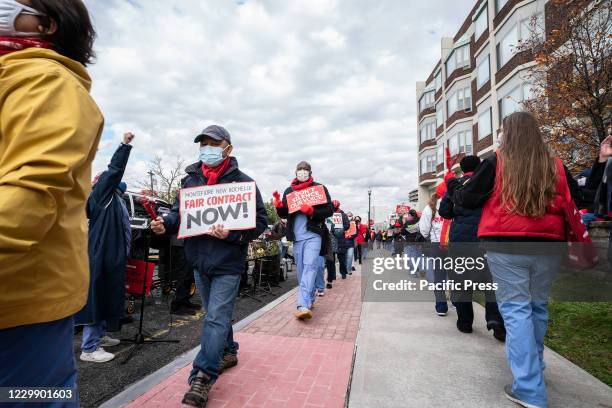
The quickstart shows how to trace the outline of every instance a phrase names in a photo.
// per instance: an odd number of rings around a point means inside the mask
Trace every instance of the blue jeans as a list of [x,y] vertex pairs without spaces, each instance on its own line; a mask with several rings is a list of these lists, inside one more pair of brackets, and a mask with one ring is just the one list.
[[325,259],[323,256],[319,256],[319,269],[317,272],[317,274],[315,282],[315,287],[317,291],[324,292],[325,288]]
[[547,407],[547,393],[543,373],[545,367],[543,359],[544,343],[548,320],[548,298],[552,280],[559,267],[561,260],[561,255],[522,255],[501,253],[488,251],[487,256],[493,282],[499,284],[496,294],[500,312],[504,320],[507,333],[506,342],[507,359],[514,378],[511,391],[524,402],[543,407]]
[[78,391],[76,387],[76,379],[77,373],[73,350],[73,331],[74,323],[73,316],[56,321],[22,326],[0,330],[0,387],[44,387],[71,388],[75,397],[73,402],[11,404],[11,407],[38,408],[46,407],[56,408],[79,407]]
[[199,371],[205,372],[214,383],[219,375],[220,363],[224,353],[237,353],[239,346],[233,339],[232,317],[236,298],[238,294],[241,278],[241,274],[208,275],[194,270],[194,277],[206,315],[203,322],[201,334],[201,347],[193,363],[193,367],[188,380],[189,384]]
[[353,247],[349,247],[346,252],[347,270],[348,273],[350,273],[352,269],[353,263],[354,252],[355,248]]
[[299,241],[294,243],[294,255],[297,268],[297,274],[299,287],[298,290],[298,300],[297,307],[310,309],[314,301],[315,289],[315,284],[320,266],[321,237],[317,237]]
[[81,347],[82,351],[86,353],[90,353],[96,351],[99,347],[101,340],[106,334],[106,321],[102,321],[96,324],[86,325],[83,326],[82,343]]

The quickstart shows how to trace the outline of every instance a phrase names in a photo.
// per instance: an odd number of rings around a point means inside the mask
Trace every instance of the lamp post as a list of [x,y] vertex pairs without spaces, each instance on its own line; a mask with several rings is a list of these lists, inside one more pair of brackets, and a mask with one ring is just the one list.
[[368,219],[367,230],[369,234],[369,232],[371,227],[370,223],[371,219],[371,197],[372,191],[371,186],[368,190]]

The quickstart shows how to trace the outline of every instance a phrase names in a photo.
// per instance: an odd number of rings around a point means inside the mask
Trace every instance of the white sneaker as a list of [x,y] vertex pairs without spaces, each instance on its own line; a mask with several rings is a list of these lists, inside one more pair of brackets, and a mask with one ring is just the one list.
[[318,291],[317,294],[319,296],[323,296],[326,294],[322,291]]
[[116,346],[120,344],[120,340],[119,339],[115,339],[108,336],[104,336],[101,340],[100,346],[105,347],[111,347]]
[[111,353],[106,352],[101,346],[95,351],[90,353],[82,352],[80,356],[81,361],[98,363],[102,363],[110,361],[114,359],[115,355]]

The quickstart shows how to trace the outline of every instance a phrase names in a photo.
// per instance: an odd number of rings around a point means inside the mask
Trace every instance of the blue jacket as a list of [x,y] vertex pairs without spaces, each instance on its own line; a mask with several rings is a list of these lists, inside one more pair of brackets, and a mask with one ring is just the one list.
[[120,327],[119,320],[123,317],[124,311],[125,277],[125,267],[127,255],[126,246],[126,235],[124,230],[125,202],[116,190],[123,177],[130,154],[132,145],[122,145],[115,151],[107,170],[101,174],[88,199],[86,209],[89,222],[88,241],[88,248],[90,272],[90,281],[87,304],[75,316],[75,324],[79,325],[96,323],[106,319],[108,331],[117,331]]
[[[256,193],[256,228],[248,230],[231,231],[226,240],[221,240],[207,235],[185,238],[184,245],[186,259],[196,270],[208,275],[239,274],[243,272],[247,256],[249,242],[259,237],[267,227],[267,213],[258,187]],[[227,184],[237,182],[250,182],[255,181],[239,170],[237,161],[233,156],[230,160],[230,166],[226,172],[218,178],[218,184]],[[207,184],[207,180],[204,176],[201,169],[201,162],[190,165],[186,170],[187,175],[182,181],[182,188],[187,188],[203,186]],[[180,225],[179,211],[180,205],[180,194],[171,211],[164,219],[164,225],[166,229],[166,234],[173,235],[177,233]]]
[[[449,242],[479,242],[477,234],[482,211],[483,208],[469,209],[454,204],[447,192],[441,200],[439,208],[439,213],[441,217],[452,220],[449,235]],[[470,178],[465,176],[456,180],[459,185],[462,185]]]

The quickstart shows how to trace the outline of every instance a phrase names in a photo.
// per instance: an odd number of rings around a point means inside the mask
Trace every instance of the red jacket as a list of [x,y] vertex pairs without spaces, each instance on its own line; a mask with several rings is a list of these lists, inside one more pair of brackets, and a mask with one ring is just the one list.
[[556,158],[557,176],[557,189],[555,198],[546,211],[544,217],[536,218],[510,213],[502,207],[501,200],[501,158],[498,152],[496,168],[495,183],[492,195],[484,206],[478,230],[478,237],[534,237],[564,241],[566,237],[565,230],[565,222],[562,207],[565,202],[569,188],[567,184],[564,168],[560,159]]
[[358,227],[357,232],[356,242],[359,246],[360,245],[365,243],[365,237],[367,232],[367,228],[365,224],[360,223]]

